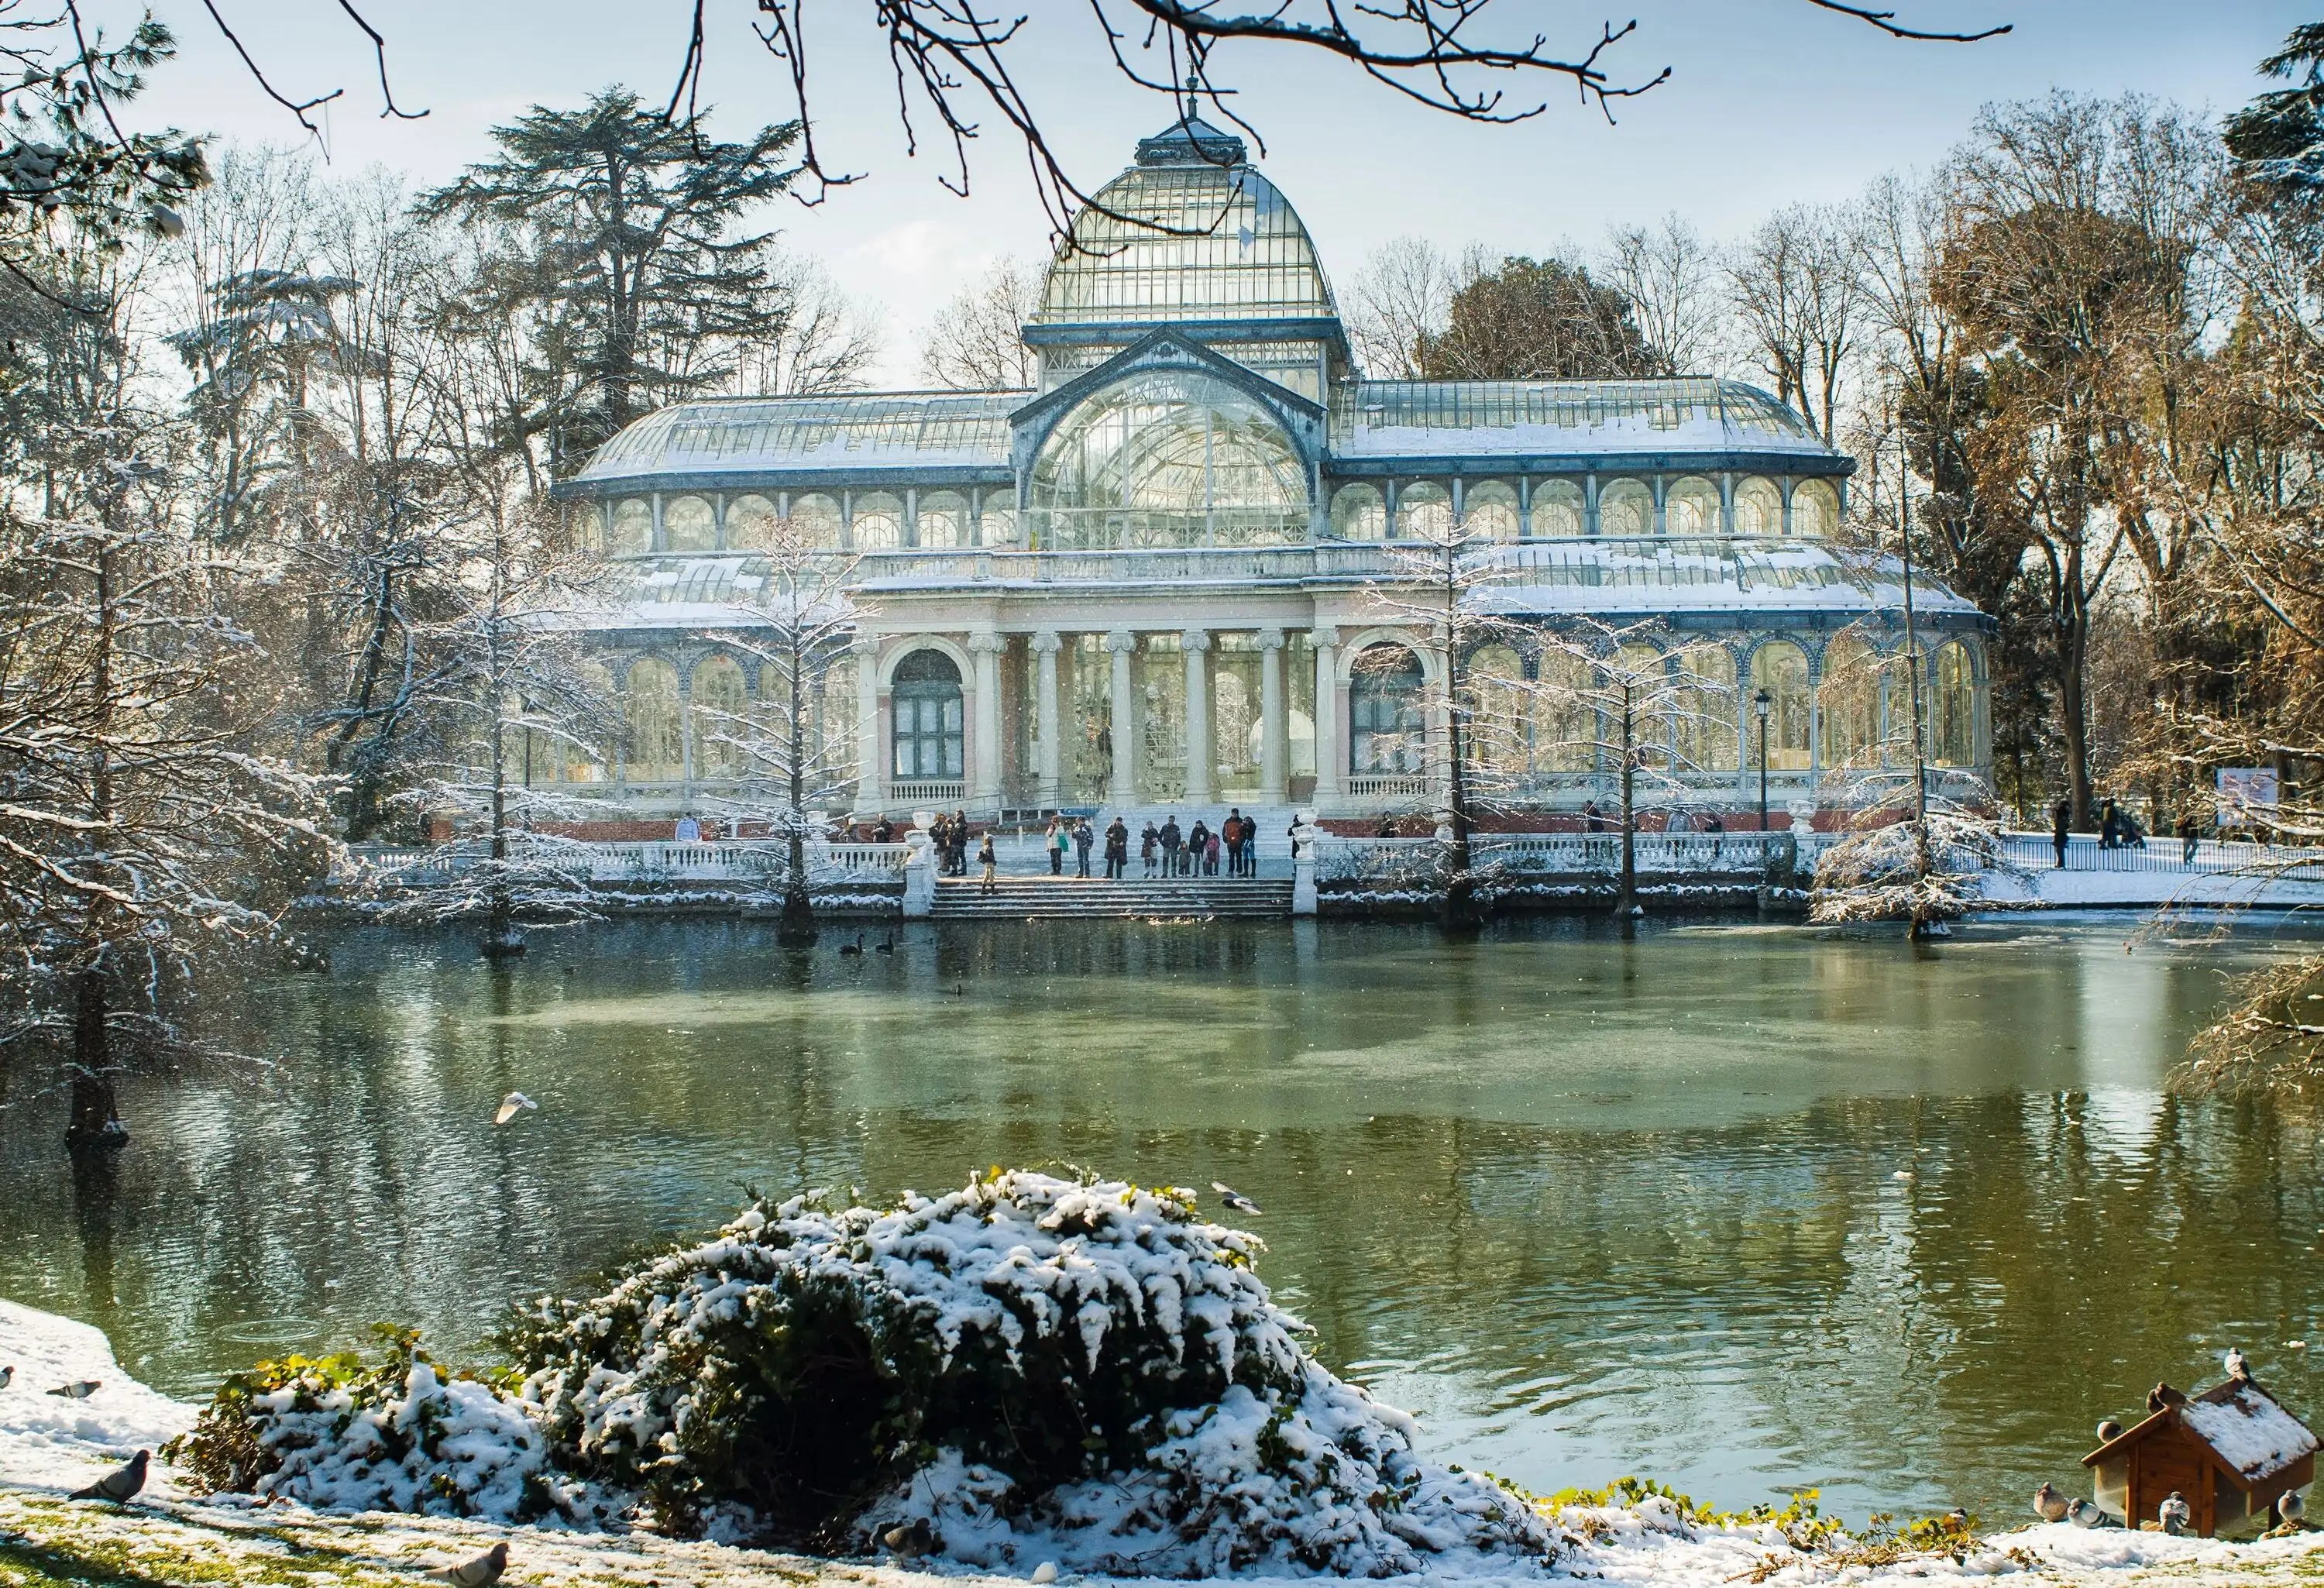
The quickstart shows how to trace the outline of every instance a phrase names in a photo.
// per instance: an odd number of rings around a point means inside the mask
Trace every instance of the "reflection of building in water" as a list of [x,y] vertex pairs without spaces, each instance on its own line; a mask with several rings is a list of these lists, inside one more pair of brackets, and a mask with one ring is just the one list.
[[[1580,614],[1656,624],[1658,664],[1683,692],[1654,747],[1706,806],[1756,799],[1759,692],[1774,799],[1832,798],[1844,772],[1892,757],[1908,710],[1895,571],[1833,552],[1851,460],[1816,441],[1794,413],[1757,389],[1722,380],[1404,383],[1362,377],[1304,225],[1234,140],[1194,119],[1145,142],[1102,203],[1181,235],[1084,210],[1023,335],[1040,358],[1037,390],[703,401],[658,411],[614,437],[564,490],[607,554],[635,572],[636,596],[599,633],[629,730],[616,753],[569,773],[612,783],[640,814],[669,813],[726,790],[737,771],[705,731],[759,688],[752,660],[723,655],[712,634],[748,623],[761,567],[752,555],[785,519],[857,563],[865,607],[852,651],[826,671],[817,707],[827,736],[851,739],[853,777],[825,790],[840,809],[964,805],[982,813],[1113,801],[1309,802],[1342,815],[1432,804],[1443,774],[1446,717],[1442,657],[1381,611],[1396,541],[1458,526],[1496,546],[1495,605],[1538,630]],[[1480,712],[1508,716],[1488,739],[1498,779],[1549,809],[1608,793],[1589,706],[1526,685],[1579,664],[1519,639],[1471,659]],[[1932,760],[1969,776],[1987,767],[1985,621],[1957,596],[1930,586],[1919,592]]]

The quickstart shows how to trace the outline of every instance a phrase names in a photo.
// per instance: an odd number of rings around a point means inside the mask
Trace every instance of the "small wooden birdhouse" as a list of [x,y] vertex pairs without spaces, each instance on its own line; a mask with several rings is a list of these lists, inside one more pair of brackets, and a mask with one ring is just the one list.
[[2304,1425],[2249,1379],[2232,1378],[2191,1398],[2163,1384],[2149,1399],[2160,1408],[2086,1456],[2082,1464],[2094,1470],[2096,1504],[2135,1527],[2156,1519],[2158,1508],[2173,1492],[2180,1494],[2192,1511],[2193,1531],[2204,1537],[2265,1528],[2276,1500],[2312,1481],[2319,1440]]

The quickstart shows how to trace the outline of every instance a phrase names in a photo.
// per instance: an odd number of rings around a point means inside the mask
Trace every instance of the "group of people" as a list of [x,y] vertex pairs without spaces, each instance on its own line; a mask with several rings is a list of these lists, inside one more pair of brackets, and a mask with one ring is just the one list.
[[1214,829],[1197,817],[1190,829],[1181,829],[1175,815],[1167,816],[1159,828],[1148,821],[1140,836],[1140,857],[1146,877],[1219,876],[1222,858],[1228,877],[1257,875],[1257,822],[1242,816],[1238,807],[1231,809]]
[[[1052,817],[1044,835],[1044,848],[1048,856],[1051,875],[1062,875],[1065,855],[1071,851],[1076,857],[1076,875],[1085,880],[1091,876],[1090,861],[1097,838],[1087,817]],[[1104,834],[1104,858],[1107,880],[1120,880],[1125,873],[1129,832],[1120,817],[1116,817]]]
[[[968,850],[971,836],[969,822],[964,809],[949,816],[939,813],[929,826],[931,845],[935,852],[940,875],[965,876],[968,863]],[[990,853],[991,840],[988,833],[983,846],[983,852]]]
[[[2109,797],[2101,802],[2098,824],[2099,847],[2103,850],[2145,847],[2146,833],[2134,815]],[[2057,868],[2065,868],[2073,817],[2071,801],[2061,798],[2052,807],[2052,838]],[[2182,862],[2191,864],[2196,855],[2200,829],[2192,810],[2182,813],[2173,831],[2181,843]]]

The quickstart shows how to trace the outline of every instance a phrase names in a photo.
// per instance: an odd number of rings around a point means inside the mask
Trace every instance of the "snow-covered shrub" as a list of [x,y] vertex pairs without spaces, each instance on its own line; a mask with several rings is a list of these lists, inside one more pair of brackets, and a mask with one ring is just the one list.
[[1199,1218],[1191,1193],[999,1171],[937,1199],[908,1194],[890,1211],[761,1200],[708,1242],[646,1262],[597,1299],[541,1303],[510,1336],[552,1444],[576,1472],[645,1492],[665,1527],[792,1537],[831,1547],[862,1546],[897,1525],[924,1519],[953,1558],[991,1565],[1055,1559],[1071,1568],[1178,1575],[1259,1565],[1355,1574],[1411,1572],[1448,1553],[1544,1557],[1552,1535],[1534,1510],[1489,1482],[1416,1460],[1408,1419],[1333,1377],[1299,1346],[1300,1324],[1275,1306],[1251,1268],[1260,1242]]
[[191,1431],[164,1449],[163,1457],[185,1470],[201,1490],[293,1500],[320,1509],[395,1511],[527,1521],[557,1512],[579,1520],[598,1509],[584,1489],[549,1469],[547,1444],[526,1407],[478,1379],[447,1375],[420,1349],[415,1332],[383,1328],[385,1359],[368,1365],[352,1352],[318,1359],[295,1356],[229,1376]]

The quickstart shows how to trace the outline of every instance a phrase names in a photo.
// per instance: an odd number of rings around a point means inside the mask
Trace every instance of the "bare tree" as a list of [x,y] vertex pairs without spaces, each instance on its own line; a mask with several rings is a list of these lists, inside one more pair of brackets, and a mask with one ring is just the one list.
[[1375,378],[1403,380],[1421,379],[1423,348],[1431,339],[1442,335],[1462,273],[1434,245],[1421,238],[1405,235],[1375,248],[1350,283],[1343,316],[1359,365]]
[[1655,226],[1617,226],[1610,231],[1600,267],[1600,278],[1629,300],[1631,320],[1649,353],[1655,373],[1669,375],[1709,373],[1718,356],[1722,311],[1713,249],[1690,224],[1674,211]]
[[1837,439],[1843,376],[1866,328],[1858,221],[1846,208],[1792,206],[1769,217],[1737,252],[1728,267],[1734,311],[1780,399],[1799,408],[1819,438],[1832,443]]
[[780,260],[775,272],[788,300],[786,311],[764,337],[744,340],[735,352],[734,389],[738,394],[827,395],[864,389],[881,353],[881,318],[876,309],[856,302],[842,291],[819,262],[799,255]]
[[732,778],[745,790],[723,801],[740,819],[769,825],[786,844],[779,940],[788,946],[812,946],[818,935],[813,907],[807,842],[821,834],[819,800],[855,778],[853,739],[842,726],[853,704],[834,709],[829,687],[864,612],[851,593],[857,562],[821,549],[815,527],[779,519],[763,552],[751,560],[752,576],[762,580],[752,626],[719,632],[711,637],[728,650],[752,658],[761,672],[756,710],[706,709],[709,752],[730,760]]
[[1038,379],[1038,360],[1022,337],[1022,328],[1038,309],[1042,287],[1041,274],[1014,257],[999,259],[935,313],[919,346],[922,376],[936,386],[964,390],[1025,390]]

